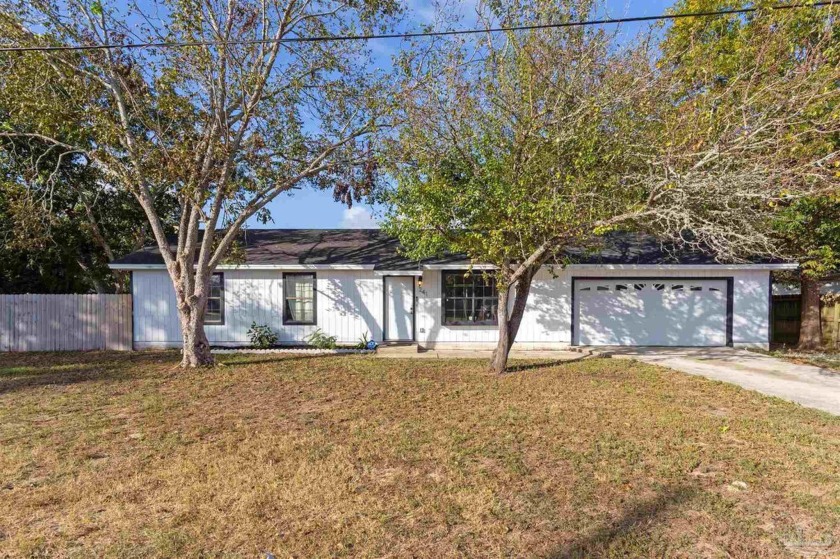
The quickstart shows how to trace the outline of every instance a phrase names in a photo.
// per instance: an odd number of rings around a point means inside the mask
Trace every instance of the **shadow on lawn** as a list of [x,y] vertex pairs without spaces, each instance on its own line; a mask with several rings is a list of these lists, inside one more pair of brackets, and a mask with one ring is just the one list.
[[548,555],[549,559],[581,559],[596,556],[608,555],[612,545],[618,543],[625,538],[640,540],[647,540],[650,536],[650,530],[670,508],[678,506],[698,496],[698,489],[684,485],[666,487],[653,498],[635,501],[627,506],[620,517],[614,521],[602,526]]
[[159,353],[74,352],[62,353],[12,354],[0,360],[0,395],[45,386],[64,386],[90,382],[130,380],[148,372],[150,366],[174,364],[171,353]]
[[576,363],[583,360],[583,355],[581,358],[560,360],[541,361],[537,362],[513,365],[509,365],[504,373],[514,373],[526,371],[561,367],[569,364]]
[[221,359],[216,355],[217,362],[225,366],[230,367],[249,365],[266,365],[281,364],[300,361],[329,358],[347,358],[351,355],[331,354],[299,355],[293,354],[270,356],[260,359],[254,359],[252,355],[245,359],[230,358],[229,356],[237,354],[225,354],[227,358]]
[[[177,372],[180,356],[178,352],[170,351],[142,351],[138,352],[51,352],[0,355],[0,395],[45,386],[65,386],[88,382],[119,381],[136,379],[150,372],[155,368],[162,367],[169,371]],[[323,355],[281,355],[258,359],[250,358],[242,359],[233,358],[221,359],[217,358],[217,362],[227,367],[234,367],[254,365],[281,365],[304,360],[323,358]]]

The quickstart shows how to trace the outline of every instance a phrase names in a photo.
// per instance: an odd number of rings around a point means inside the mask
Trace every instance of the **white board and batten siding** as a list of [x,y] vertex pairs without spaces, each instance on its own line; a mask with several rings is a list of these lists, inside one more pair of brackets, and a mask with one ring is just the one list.
[[[211,344],[222,346],[248,345],[250,341],[247,332],[253,322],[271,327],[282,344],[304,344],[309,336],[319,327],[326,335],[336,336],[338,343],[356,343],[363,334],[375,340],[382,340],[383,292],[383,278],[368,270],[312,270],[316,275],[316,325],[283,325],[283,270],[222,270],[224,277],[224,325],[205,325],[205,331]],[[172,283],[165,270],[133,271],[135,348],[139,349],[161,347],[179,347],[182,339]]]
[[[541,270],[534,278],[528,302],[517,337],[516,344],[523,347],[554,347],[567,346],[572,343],[572,279],[576,277],[576,283],[587,277],[610,278],[708,278],[733,278],[732,341],[735,346],[767,347],[769,336],[770,272],[766,269],[728,269],[712,266],[680,269],[653,267],[648,268],[612,269],[607,267],[587,268],[571,266],[562,270],[556,269],[553,274],[547,269]],[[422,346],[439,347],[467,345],[474,346],[495,344],[498,334],[495,326],[447,326],[442,324],[441,270],[425,270],[423,276],[423,286],[418,290],[417,341]]]
[[25,294],[21,295],[0,295],[0,352],[44,351],[130,350],[132,346],[131,310],[132,300],[130,295],[93,294],[89,295],[73,294],[50,295],[46,294]]
[[[540,270],[533,280],[528,302],[516,340],[519,345],[545,346],[569,344],[568,332],[570,323],[570,298],[565,296],[568,291],[568,279],[563,277],[553,278],[548,270]],[[442,272],[438,270],[426,270],[423,274],[423,285],[418,290],[417,313],[417,340],[420,345],[431,347],[457,346],[463,344],[494,345],[498,338],[497,326],[488,325],[480,326],[449,326],[442,324]]]
[[[311,333],[319,328],[328,335],[336,336],[339,343],[355,343],[363,334],[381,342],[384,307],[383,276],[371,270],[316,270],[316,326],[283,325],[283,269],[224,270],[224,294],[225,322],[221,325],[207,325],[205,329],[211,344],[223,346],[248,345],[247,332],[252,322],[269,325],[278,335],[281,344],[303,344]],[[730,269],[712,266],[680,269],[657,267],[622,269],[571,266],[561,270],[542,270],[535,277],[516,343],[522,347],[562,347],[572,344],[573,308],[572,283],[588,277],[608,278],[732,278],[732,341],[735,346],[767,346],[769,339],[769,269]],[[135,348],[178,347],[181,339],[173,288],[165,270],[139,270],[133,272],[134,318]],[[415,283],[415,340],[423,347],[492,346],[499,335],[495,326],[447,326],[442,324],[442,270],[428,269],[422,271],[422,284]]]

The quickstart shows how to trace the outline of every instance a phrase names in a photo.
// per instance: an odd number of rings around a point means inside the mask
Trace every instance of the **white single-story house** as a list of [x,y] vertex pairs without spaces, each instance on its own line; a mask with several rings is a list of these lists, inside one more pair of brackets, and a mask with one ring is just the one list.
[[[211,345],[238,346],[249,344],[247,332],[253,322],[270,326],[283,344],[302,344],[318,328],[341,343],[356,343],[363,334],[376,341],[414,342],[423,347],[478,347],[494,345],[497,338],[497,301],[495,287],[483,271],[487,266],[473,266],[461,255],[418,262],[400,255],[398,241],[377,230],[340,230],[262,229],[243,232],[244,263],[219,266],[214,275],[205,328]],[[516,344],[530,348],[560,348],[572,345],[691,346],[739,346],[768,347],[770,336],[771,271],[796,268],[794,264],[775,262],[720,264],[711,255],[668,250],[657,240],[641,234],[612,234],[599,251],[575,251],[569,255],[575,263],[560,267],[547,267],[535,277]],[[157,248],[145,248],[112,263],[112,269],[131,271],[133,306],[133,344],[135,348],[179,347],[181,337],[172,285]]]

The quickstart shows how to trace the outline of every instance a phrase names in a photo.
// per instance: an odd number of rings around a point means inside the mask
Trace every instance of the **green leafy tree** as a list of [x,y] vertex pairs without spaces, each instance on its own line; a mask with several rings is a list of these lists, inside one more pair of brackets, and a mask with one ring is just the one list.
[[384,197],[390,206],[386,227],[401,239],[411,256],[420,258],[444,252],[466,253],[474,263],[490,264],[497,270],[499,338],[491,365],[492,371],[503,372],[522,317],[533,276],[545,265],[564,265],[561,255],[568,246],[596,245],[601,234],[618,227],[649,231],[683,246],[712,251],[723,261],[740,261],[750,256],[779,254],[768,224],[778,203],[816,185],[796,180],[813,170],[804,156],[800,166],[792,168],[770,156],[785,137],[817,124],[820,135],[831,128],[830,114],[811,119],[804,113],[834,76],[828,74],[815,80],[807,71],[807,62],[756,87],[747,79],[730,85],[723,93],[741,101],[719,107],[718,97],[687,87],[668,59],[657,60],[655,46],[645,37],[624,48],[616,48],[616,37],[596,28],[544,29],[511,33],[490,33],[491,27],[527,25],[592,17],[602,6],[588,1],[533,2],[492,3],[479,9],[488,32],[475,42],[458,39],[407,54],[400,64],[404,95],[400,105],[402,123],[390,159],[397,185]]
[[[369,190],[376,174],[371,152],[388,109],[387,82],[370,69],[364,43],[348,41],[283,42],[294,38],[350,34],[387,26],[400,11],[393,0],[370,0],[358,2],[282,0],[167,1],[153,14],[141,13],[138,5],[74,0],[1,0],[0,5],[0,34],[4,42],[25,46],[119,44],[131,41],[191,43],[192,47],[38,52],[8,55],[38,58],[48,69],[42,76],[42,86],[21,96],[12,93],[28,62],[12,63],[3,76],[2,103],[10,111],[0,138],[42,140],[63,157],[82,157],[112,184],[133,196],[142,209],[173,284],[183,339],[183,367],[213,363],[203,325],[211,271],[227,257],[243,224],[253,216],[267,220],[266,205],[282,193],[308,186],[333,189],[337,199],[350,203]],[[156,202],[163,190],[178,201],[177,239],[171,244]],[[51,89],[60,89],[67,100],[60,110],[52,104]],[[85,118],[66,119],[50,117],[50,113],[74,111]]]
[[[801,262],[802,310],[801,348],[811,349],[821,344],[819,308],[819,277],[837,269],[840,238],[836,225],[840,174],[840,135],[837,130],[840,113],[838,101],[838,68],[840,64],[840,28],[837,24],[838,9],[830,8],[803,8],[788,10],[764,9],[750,14],[711,18],[690,18],[678,20],[669,28],[663,46],[662,64],[678,79],[681,94],[697,103],[712,104],[716,112],[737,115],[744,103],[744,92],[773,91],[748,105],[754,110],[777,115],[775,122],[768,119],[768,126],[778,126],[782,121],[784,130],[749,156],[755,160],[763,158],[762,166],[790,170],[775,177],[780,193],[789,193],[773,204],[778,213],[760,221],[772,235],[778,254]],[[737,0],[681,0],[673,9],[677,11],[705,11],[750,7],[769,8],[777,3],[768,1],[748,2]],[[799,73],[820,87],[792,87]],[[814,192],[814,198],[803,199],[792,192]],[[711,116],[711,125],[719,118]]]
[[[493,264],[498,294],[498,342],[490,368],[502,372],[519,328],[534,275],[545,263],[552,262],[563,247],[588,240],[594,231],[602,231],[640,213],[644,193],[617,170],[635,164],[635,142],[631,140],[639,105],[660,94],[652,86],[646,52],[610,52],[610,37],[601,31],[580,28],[486,35],[474,43],[453,42],[435,45],[420,56],[410,54],[402,61],[404,98],[401,106],[402,126],[391,157],[397,186],[384,197],[390,208],[385,228],[399,237],[411,256],[421,258],[443,252],[467,253],[474,263]],[[488,29],[496,19],[503,25],[528,24],[533,13],[539,21],[562,21],[591,11],[590,3],[529,2],[507,6],[494,5],[481,14]]]
[[822,344],[820,308],[820,293],[821,279],[840,270],[840,196],[821,196],[804,198],[791,203],[780,210],[774,221],[775,231],[783,242],[785,250],[798,259],[800,266],[799,278],[801,286],[802,304],[799,346],[803,349],[815,349]]
[[[6,139],[0,152],[0,231],[3,241],[0,251],[0,293],[35,292],[47,293],[124,292],[129,286],[127,274],[111,271],[108,266],[114,259],[138,249],[151,240],[145,216],[131,195],[107,182],[96,170],[80,158],[70,157],[60,158],[50,146],[32,138],[18,142]],[[169,234],[177,220],[175,201],[165,194],[155,202]],[[31,173],[36,165],[43,172]]]

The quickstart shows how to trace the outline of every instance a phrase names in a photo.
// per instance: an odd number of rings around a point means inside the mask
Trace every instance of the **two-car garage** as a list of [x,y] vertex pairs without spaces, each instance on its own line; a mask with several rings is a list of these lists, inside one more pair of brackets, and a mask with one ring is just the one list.
[[723,346],[732,344],[732,278],[699,279],[674,277],[652,278],[629,278],[576,278],[572,279],[573,344],[600,346]]

